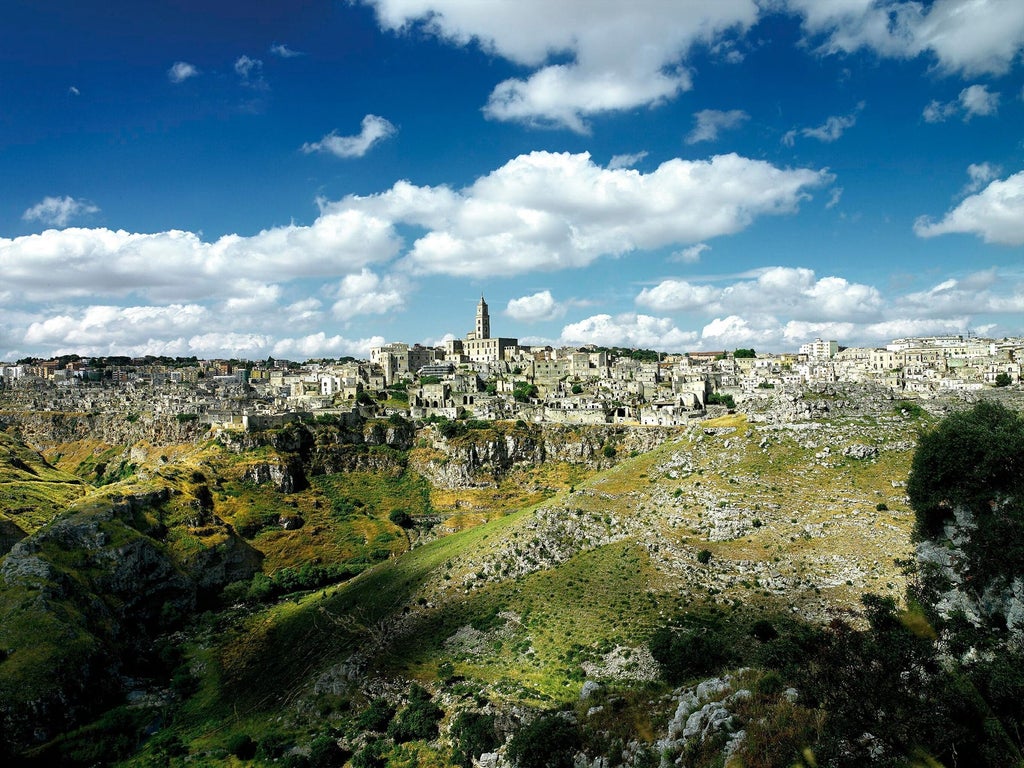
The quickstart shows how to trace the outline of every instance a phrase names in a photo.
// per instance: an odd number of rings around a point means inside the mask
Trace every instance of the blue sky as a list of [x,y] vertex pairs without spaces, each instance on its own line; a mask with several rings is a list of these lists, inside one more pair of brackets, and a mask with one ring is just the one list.
[[262,2],[0,0],[0,360],[59,353],[310,358],[360,355],[386,340],[431,343],[469,332],[480,294],[490,303],[493,333],[537,344],[608,344],[675,350],[791,350],[819,336],[847,345],[876,345],[904,335],[968,333],[1000,337],[1024,333],[1024,6],[1019,0],[739,0],[675,1],[325,0]]

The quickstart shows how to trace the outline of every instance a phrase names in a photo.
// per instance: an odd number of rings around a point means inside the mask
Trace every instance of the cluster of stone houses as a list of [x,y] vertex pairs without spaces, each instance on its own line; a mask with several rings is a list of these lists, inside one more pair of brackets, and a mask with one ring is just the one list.
[[[417,419],[435,416],[573,423],[625,422],[658,425],[681,423],[705,412],[715,395],[731,394],[738,403],[772,389],[836,383],[871,383],[920,397],[1005,384],[1019,386],[1024,355],[1024,338],[998,340],[956,336],[897,339],[883,348],[841,348],[836,341],[816,339],[790,354],[703,352],[660,356],[658,360],[640,360],[593,347],[569,348],[522,346],[515,338],[491,337],[488,307],[482,296],[477,306],[474,331],[436,347],[393,343],[372,349],[369,360],[297,364],[275,361],[234,366],[226,361],[199,361],[195,366],[129,365],[105,368],[100,388],[123,388],[122,394],[149,391],[151,411],[171,413],[196,413],[217,424],[249,424],[281,414],[362,409],[370,413],[398,411]],[[95,374],[86,360],[65,364],[49,361],[32,365],[0,365],[0,383],[26,390],[57,385],[86,387]]]

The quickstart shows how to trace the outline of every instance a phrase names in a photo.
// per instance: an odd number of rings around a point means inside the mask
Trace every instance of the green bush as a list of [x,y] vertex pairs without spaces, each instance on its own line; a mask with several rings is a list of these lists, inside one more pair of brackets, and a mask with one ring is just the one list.
[[451,731],[453,746],[453,760],[465,768],[471,768],[474,759],[479,758],[481,754],[494,751],[500,744],[495,728],[495,715],[468,711],[463,711],[453,721]]
[[719,632],[718,628],[713,626],[681,630],[665,627],[656,630],[649,643],[649,648],[654,659],[658,662],[665,680],[675,685],[702,675],[714,673],[729,659],[730,642]]
[[383,733],[395,714],[395,708],[389,704],[385,699],[373,699],[366,709],[362,711],[356,719],[356,725],[361,730]]
[[[998,403],[982,401],[969,410],[950,414],[932,430],[921,435],[908,478],[907,491],[916,519],[918,533],[929,538],[938,534],[957,506],[962,506],[974,514],[979,528],[974,538],[987,539],[989,534],[995,533],[1006,538],[992,540],[993,550],[976,552],[984,561],[993,555],[1005,558],[1008,545],[1015,548],[1024,542],[1023,518],[1019,515],[1020,504],[1024,502],[1024,418]],[[1011,571],[1019,573],[1024,561],[1007,563]]]
[[375,740],[369,742],[359,751],[354,754],[351,760],[351,764],[352,768],[383,768],[387,763],[386,757],[387,747],[385,743],[381,740]]
[[413,684],[410,689],[408,703],[391,722],[387,730],[387,735],[397,743],[419,740],[429,741],[437,737],[439,723],[445,713],[432,701],[428,692],[419,685]]
[[731,394],[711,393],[707,395],[706,402],[707,405],[723,405],[729,408],[735,408],[736,406],[734,398]]
[[248,761],[255,757],[257,749],[257,745],[250,735],[245,733],[237,733],[229,737],[226,747],[229,753],[242,760]]
[[558,714],[551,713],[541,715],[517,731],[508,742],[507,755],[516,768],[571,768],[574,764],[574,756],[580,745],[581,739],[576,727]]

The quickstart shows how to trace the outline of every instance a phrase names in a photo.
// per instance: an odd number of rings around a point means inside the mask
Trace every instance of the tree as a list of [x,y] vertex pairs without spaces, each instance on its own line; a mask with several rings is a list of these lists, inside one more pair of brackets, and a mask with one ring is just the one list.
[[580,744],[580,737],[575,727],[560,715],[554,713],[541,715],[517,731],[509,741],[507,749],[507,756],[517,768],[572,768],[576,751]]
[[996,387],[1005,387],[1011,385],[1011,378],[1009,374],[1005,372],[1001,372],[996,375],[994,383]]
[[430,740],[437,737],[438,731],[438,724],[445,713],[432,700],[429,693],[419,685],[414,684],[410,687],[408,704],[391,722],[387,730],[387,734],[398,743],[416,740]]
[[479,758],[481,754],[493,751],[500,745],[500,741],[495,730],[495,715],[469,711],[463,711],[455,719],[452,724],[451,733],[453,745],[453,756],[456,762],[466,768],[471,768],[474,759]]
[[734,350],[733,357],[736,359],[752,358],[756,358],[756,354],[754,348],[739,348]]
[[954,508],[961,507],[976,515],[979,523],[999,517],[999,511],[1008,499],[1024,500],[1024,422],[1019,415],[998,403],[982,401],[969,410],[950,414],[932,430],[921,435],[908,478],[907,491],[915,515],[919,536],[932,537],[941,532],[943,524],[953,517]]
[[521,402],[527,402],[532,398],[536,397],[538,393],[538,389],[536,385],[525,382],[517,382],[513,389],[513,396],[516,401]]

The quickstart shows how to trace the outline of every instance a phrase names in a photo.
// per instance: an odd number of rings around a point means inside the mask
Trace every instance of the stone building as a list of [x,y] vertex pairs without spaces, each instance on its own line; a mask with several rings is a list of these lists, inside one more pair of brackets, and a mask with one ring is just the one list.
[[493,339],[490,335],[490,321],[488,307],[482,295],[476,309],[475,329],[467,335],[463,345],[464,353],[471,363],[491,363],[503,361],[510,355],[518,351],[518,339],[497,337]]

